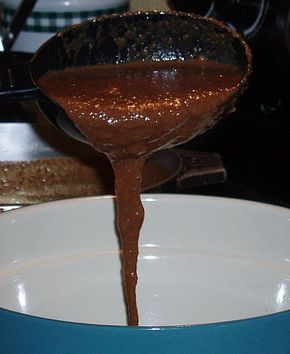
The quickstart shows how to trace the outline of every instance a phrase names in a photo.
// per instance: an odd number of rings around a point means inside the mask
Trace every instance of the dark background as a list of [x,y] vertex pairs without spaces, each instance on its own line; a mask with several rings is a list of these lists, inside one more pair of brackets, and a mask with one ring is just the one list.
[[[213,185],[196,188],[193,193],[224,195],[262,201],[290,207],[290,58],[290,0],[284,0],[238,0],[172,0],[168,2],[174,9],[198,13],[204,15],[211,10],[210,15],[231,25],[242,34],[252,49],[253,59],[253,71],[247,92],[241,99],[235,113],[225,119],[212,130],[186,145],[193,149],[220,152],[227,171],[228,179],[226,183],[219,185]],[[253,28],[252,32],[245,35],[247,29],[255,19],[263,4],[263,14]]]

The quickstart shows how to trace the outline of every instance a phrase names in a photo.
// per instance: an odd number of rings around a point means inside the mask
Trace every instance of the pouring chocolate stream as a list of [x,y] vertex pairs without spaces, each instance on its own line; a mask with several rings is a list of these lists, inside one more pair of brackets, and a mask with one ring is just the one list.
[[144,213],[140,197],[143,164],[146,158],[153,152],[159,149],[174,146],[190,139],[203,130],[224,111],[232,108],[233,102],[229,103],[236,93],[244,74],[239,68],[228,64],[223,64],[207,59],[195,59],[164,61],[132,62],[124,64],[102,65],[66,69],[49,73],[40,78],[39,84],[43,92],[64,109],[67,114],[95,149],[106,154],[110,160],[115,173],[115,190],[117,198],[117,222],[121,240],[123,259],[123,272],[129,325],[138,325],[138,315],[136,299],[138,244],[139,233],[143,222]]

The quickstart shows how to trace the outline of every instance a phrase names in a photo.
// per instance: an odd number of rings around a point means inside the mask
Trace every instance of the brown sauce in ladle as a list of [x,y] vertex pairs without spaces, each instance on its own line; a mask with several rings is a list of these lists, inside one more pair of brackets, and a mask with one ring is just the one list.
[[67,69],[57,72],[51,72],[40,78],[39,85],[44,93],[63,108],[69,117],[86,137],[89,143],[98,151],[105,153],[111,161],[115,174],[115,189],[117,200],[117,223],[121,239],[125,296],[127,305],[129,325],[138,325],[138,315],[136,299],[138,244],[139,232],[143,222],[144,213],[140,197],[143,164],[146,158],[156,150],[173,146],[187,141],[208,128],[224,110],[229,110],[228,102],[236,93],[244,74],[235,67],[203,59],[190,59],[182,61],[135,62],[115,65],[99,65]]

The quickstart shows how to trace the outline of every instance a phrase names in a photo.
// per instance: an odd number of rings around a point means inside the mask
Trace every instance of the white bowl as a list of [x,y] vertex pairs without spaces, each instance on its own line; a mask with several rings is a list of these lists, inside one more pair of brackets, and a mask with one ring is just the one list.
[[[143,195],[145,210],[145,221],[140,237],[140,251],[138,265],[139,276],[137,294],[141,326],[151,326],[155,327],[218,323],[261,317],[282,312],[288,314],[287,320],[289,325],[290,293],[290,213],[288,209],[239,200],[198,196],[170,195]],[[39,317],[71,322],[108,325],[126,325],[126,320],[120,273],[119,241],[115,231],[114,199],[110,197],[65,200],[27,207],[0,215],[1,240],[0,259],[0,307],[7,310]]]

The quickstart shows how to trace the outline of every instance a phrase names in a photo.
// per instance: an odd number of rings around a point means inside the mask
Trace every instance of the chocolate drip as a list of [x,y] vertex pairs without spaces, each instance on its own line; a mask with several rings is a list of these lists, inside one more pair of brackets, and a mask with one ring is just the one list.
[[138,316],[136,298],[138,244],[139,232],[143,221],[144,213],[140,198],[142,168],[146,157],[158,149],[171,147],[187,141],[212,126],[221,114],[232,110],[243,75],[237,68],[201,58],[181,61],[137,62],[115,65],[103,65],[66,69],[64,71],[48,73],[40,79],[39,84],[45,94],[61,106],[95,149],[106,154],[110,160],[115,173],[115,188],[117,199],[117,222],[121,240],[123,260],[124,291],[127,305],[129,325],[138,325]]
[[139,234],[144,218],[144,210],[140,198],[142,174],[144,158],[129,158],[127,159],[112,160],[112,165],[115,172],[115,188],[117,200],[117,224],[121,239],[123,266],[123,277],[125,286],[124,290],[127,304],[128,322],[129,325],[138,325],[138,315],[136,299],[137,271],[138,244]]

